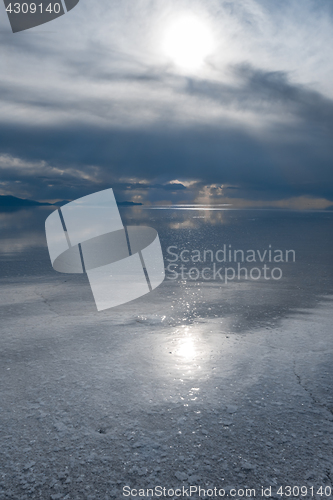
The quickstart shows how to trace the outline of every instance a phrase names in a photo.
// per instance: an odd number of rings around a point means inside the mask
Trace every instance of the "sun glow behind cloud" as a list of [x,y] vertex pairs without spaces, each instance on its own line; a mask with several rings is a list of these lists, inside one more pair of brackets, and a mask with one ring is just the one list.
[[182,69],[189,70],[198,70],[204,63],[206,58],[212,53],[214,46],[213,37],[209,26],[198,17],[192,14],[185,14],[172,22],[166,27],[163,44],[163,51],[171,60],[175,65]]

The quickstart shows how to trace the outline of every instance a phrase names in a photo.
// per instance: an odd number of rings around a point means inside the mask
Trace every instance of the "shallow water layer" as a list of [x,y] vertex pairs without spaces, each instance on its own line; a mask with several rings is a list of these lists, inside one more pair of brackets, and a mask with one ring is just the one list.
[[[148,295],[113,309],[97,312],[86,275],[57,274],[50,265],[44,234],[44,221],[50,212],[48,208],[0,213],[2,232],[0,265],[1,277],[1,428],[2,479],[0,485],[0,497],[71,499],[123,498],[123,487],[146,488],[160,485],[170,488],[193,485],[204,488],[224,488],[228,495],[231,488],[254,487],[258,497],[261,486],[272,487],[272,497],[281,498],[276,493],[280,485],[331,486],[333,433],[332,370],[332,213],[326,212],[239,211],[222,208],[215,210],[158,210],[136,207],[120,210],[125,224],[153,226],[160,235],[166,267],[173,264],[163,284]],[[238,280],[235,258],[222,263],[224,249],[255,251],[258,260],[240,263],[247,269],[277,266],[282,270],[282,279],[245,278],[245,270]],[[269,262],[269,249],[282,251],[293,250],[295,257],[288,262]],[[235,279],[225,280],[225,267],[236,270]],[[213,264],[223,271],[214,277]],[[198,269],[189,275],[181,267]],[[191,255],[200,256],[200,260],[192,262]]]

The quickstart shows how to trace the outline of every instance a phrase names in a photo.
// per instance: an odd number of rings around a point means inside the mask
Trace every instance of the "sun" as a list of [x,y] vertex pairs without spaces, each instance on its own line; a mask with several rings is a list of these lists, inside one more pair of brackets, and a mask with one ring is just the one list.
[[172,22],[166,30],[163,46],[165,54],[169,57],[176,66],[186,70],[195,70],[200,68],[204,63],[208,55],[210,55],[213,49],[213,38],[209,27],[199,18],[193,15],[185,15]]

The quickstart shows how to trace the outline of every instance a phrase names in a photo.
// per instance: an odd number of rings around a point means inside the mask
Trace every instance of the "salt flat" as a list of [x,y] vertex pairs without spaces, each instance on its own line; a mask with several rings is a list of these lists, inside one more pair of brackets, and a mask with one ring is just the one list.
[[38,249],[3,253],[0,294],[1,332],[1,477],[0,498],[91,499],[123,498],[123,486],[144,490],[160,485],[169,489],[193,485],[203,488],[224,488],[229,497],[231,488],[255,488],[258,498],[261,486],[272,486],[272,496],[276,498],[279,485],[327,487],[333,478],[333,411],[332,390],[333,377],[332,296],[328,283],[330,275],[329,259],[307,273],[303,270],[312,262],[306,255],[278,287],[273,283],[234,282],[223,287],[219,282],[166,281],[152,293],[128,304],[97,313],[86,276],[57,274],[49,266],[45,244],[41,243]]

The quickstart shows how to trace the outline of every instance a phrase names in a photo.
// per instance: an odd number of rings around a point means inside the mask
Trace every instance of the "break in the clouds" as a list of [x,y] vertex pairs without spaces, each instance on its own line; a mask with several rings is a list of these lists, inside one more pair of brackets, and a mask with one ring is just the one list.
[[[0,28],[2,53],[0,93],[1,105],[0,128],[0,193],[42,200],[71,199],[113,185],[119,198],[147,202],[235,201],[246,200],[250,203],[283,203],[287,200],[313,200],[313,206],[328,206],[333,200],[333,149],[332,132],[333,118],[332,63],[333,17],[331,2],[325,0],[281,1],[266,0],[212,1],[101,1],[92,3],[82,0],[71,13],[42,27],[13,35],[3,11]],[[165,48],[165,38],[176,19],[199,19],[209,36],[209,52],[197,67],[183,67]]]

